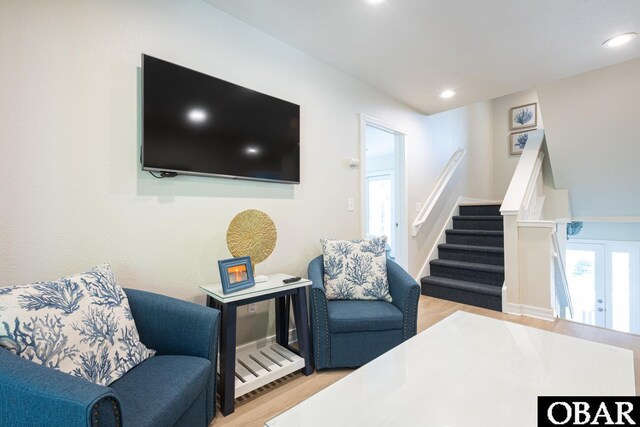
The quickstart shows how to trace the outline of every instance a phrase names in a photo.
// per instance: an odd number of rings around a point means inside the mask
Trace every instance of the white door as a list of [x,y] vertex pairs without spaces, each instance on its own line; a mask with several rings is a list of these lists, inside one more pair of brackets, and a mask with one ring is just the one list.
[[363,115],[362,121],[363,169],[362,197],[363,201],[363,231],[364,237],[387,236],[390,252],[389,256],[406,268],[407,250],[406,208],[404,169],[404,152],[405,134],[401,131],[391,128],[372,118]]
[[396,235],[394,199],[394,181],[392,171],[386,171],[367,176],[366,201],[366,237],[379,236],[387,236],[390,249],[390,258],[396,259],[395,246]]
[[605,258],[607,270],[606,298],[610,305],[606,310],[606,323],[609,328],[625,332],[640,333],[640,279],[637,274],[640,267],[640,251],[637,243],[623,242],[610,242],[605,244]]
[[566,273],[570,295],[573,306],[573,316],[572,320],[591,325],[605,327],[605,286],[604,246],[600,245],[568,242],[566,253]]
[[640,333],[640,250],[637,242],[581,241],[574,240],[567,243],[567,277],[574,309],[573,320],[585,323],[631,333]]

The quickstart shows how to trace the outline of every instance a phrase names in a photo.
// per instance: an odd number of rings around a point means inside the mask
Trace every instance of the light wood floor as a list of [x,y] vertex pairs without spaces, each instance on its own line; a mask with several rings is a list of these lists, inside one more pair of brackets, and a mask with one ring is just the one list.
[[[237,399],[235,413],[225,417],[218,411],[210,427],[225,426],[263,426],[265,422],[299,403],[352,372],[349,368],[317,372],[307,377],[299,373],[290,375],[280,380]],[[562,334],[629,349],[634,352],[634,358],[636,391],[640,390],[640,336],[623,333],[561,320],[552,322],[525,317],[512,316],[493,311],[424,296],[420,296],[418,318],[418,332],[422,331],[455,312],[460,310],[517,323]]]

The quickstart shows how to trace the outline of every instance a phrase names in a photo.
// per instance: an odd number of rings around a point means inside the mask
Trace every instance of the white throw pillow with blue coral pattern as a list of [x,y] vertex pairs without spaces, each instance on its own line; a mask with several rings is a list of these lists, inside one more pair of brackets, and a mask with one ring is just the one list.
[[48,367],[106,386],[118,379],[135,366],[155,354],[155,350],[149,350],[140,342],[138,332],[133,319],[126,295],[116,280],[110,266],[105,263],[84,273],[62,278],[56,281],[0,288],[0,346],[19,356]]
[[389,289],[386,266],[386,247],[387,237],[383,236],[367,240],[337,240],[321,239],[323,250],[324,285],[328,300],[377,300],[392,301]]

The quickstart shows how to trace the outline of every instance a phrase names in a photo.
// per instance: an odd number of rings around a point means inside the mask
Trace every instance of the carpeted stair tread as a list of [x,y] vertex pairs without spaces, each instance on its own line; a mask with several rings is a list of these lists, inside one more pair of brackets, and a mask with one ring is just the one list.
[[446,243],[451,244],[482,246],[504,247],[504,235],[502,230],[479,230],[469,229],[471,230],[456,228],[458,229],[450,229],[446,230]]
[[446,243],[438,245],[438,258],[442,259],[466,262],[479,263],[504,266],[504,249],[499,246],[483,246],[480,241],[477,245],[467,244],[468,242],[463,241],[459,243]]
[[465,216],[470,215],[484,215],[491,216],[500,215],[500,204],[463,204],[459,206],[459,215]]
[[473,230],[502,231],[504,226],[502,216],[493,216],[489,215],[485,216],[469,215],[464,216],[452,216],[453,229],[460,230]]
[[478,293],[499,297],[501,297],[502,288],[490,285],[447,278],[434,276],[429,276],[421,278],[421,284],[424,285],[438,286],[440,287],[454,289],[462,291]]
[[439,244],[438,247],[439,249],[460,250],[476,252],[482,252],[500,254],[504,254],[504,247],[482,246],[444,243],[445,244]]
[[458,215],[451,217],[455,220],[468,220],[489,221],[502,221],[503,217],[502,216],[486,215],[487,216],[481,215]]
[[428,296],[486,308],[498,311],[502,311],[502,290],[504,283],[504,241],[503,218],[500,212],[501,204],[469,204],[459,206],[459,214],[452,217],[453,229],[446,230],[446,242],[437,245],[439,258],[429,261],[431,276],[421,278],[421,293]]
[[434,266],[438,266],[454,268],[460,269],[480,271],[492,273],[504,274],[504,268],[503,266],[487,264],[475,263],[458,261],[442,259],[435,259],[430,261],[430,265]]
[[445,234],[450,234],[471,235],[490,236],[503,237],[503,231],[491,230],[469,230],[451,229],[447,229]]

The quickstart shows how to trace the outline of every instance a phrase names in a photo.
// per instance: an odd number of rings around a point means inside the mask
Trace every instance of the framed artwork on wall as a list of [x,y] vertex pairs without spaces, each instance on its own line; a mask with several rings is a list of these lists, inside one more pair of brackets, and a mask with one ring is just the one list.
[[530,137],[530,133],[537,129],[530,129],[525,131],[517,132],[510,134],[509,139],[509,155],[518,155],[522,154],[525,146]]
[[533,103],[515,107],[514,107],[509,110],[509,116],[510,130],[517,130],[517,129],[533,127],[537,126],[537,103]]
[[234,258],[218,261],[218,262],[223,292],[225,294],[234,292],[251,287],[255,285],[254,277],[252,269],[250,256]]

